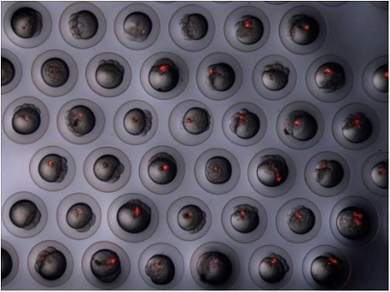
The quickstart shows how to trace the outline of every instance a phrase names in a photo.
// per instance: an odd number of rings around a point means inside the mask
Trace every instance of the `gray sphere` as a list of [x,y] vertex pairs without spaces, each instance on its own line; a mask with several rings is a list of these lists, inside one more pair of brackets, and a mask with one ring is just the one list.
[[28,200],[20,200],[11,207],[9,215],[12,223],[17,227],[22,228],[26,230],[30,230],[36,227],[40,221],[41,217],[41,213],[37,207],[34,203]]
[[378,68],[374,73],[372,81],[374,86],[378,91],[383,92],[388,92],[388,66],[387,64]]
[[388,163],[386,160],[375,165],[371,172],[371,177],[374,182],[377,186],[381,188],[386,189],[388,188]]
[[55,154],[51,154],[46,156],[40,161],[38,168],[39,173],[42,179],[50,183],[58,183],[62,182],[65,177],[67,173],[67,162],[66,158],[60,156]]
[[93,274],[96,278],[102,282],[106,283],[110,283],[117,279],[121,272],[121,263],[118,254],[111,250],[103,249],[98,251],[92,256],[90,264],[91,270]]
[[208,24],[207,20],[203,15],[199,14],[188,14],[184,16],[184,18],[180,21],[181,33],[181,34],[185,40],[199,40],[205,37],[208,31]]
[[40,110],[31,104],[24,104],[16,108],[12,120],[12,126],[15,131],[19,134],[24,135],[28,135],[33,133],[37,131],[41,123]]
[[175,275],[175,266],[172,260],[167,256],[159,254],[160,255],[155,255],[149,259],[145,268],[145,273],[151,278],[152,282],[158,285],[166,285],[172,281]]
[[69,68],[67,64],[62,60],[58,58],[53,58],[44,62],[41,69],[41,73],[43,81],[49,86],[54,87],[59,87],[65,84],[69,78]]
[[210,121],[210,117],[207,110],[201,108],[195,107],[190,109],[185,113],[185,114],[182,122],[185,130],[191,134],[196,135],[198,135],[208,130]]
[[124,171],[124,167],[121,163],[118,158],[112,155],[105,155],[100,157],[96,160],[96,161],[93,168],[95,176],[101,181],[109,183],[114,183],[119,180],[121,175]]
[[83,106],[75,106],[66,113],[65,119],[67,127],[75,136],[83,136],[89,133],[94,129],[96,121],[94,113],[87,107]]
[[261,38],[263,35],[264,31],[264,27],[262,22],[256,17],[248,15],[245,15],[236,23],[234,27],[235,29],[235,35],[239,42],[243,43],[241,44],[249,45],[257,43]]
[[342,131],[343,135],[349,142],[354,143],[361,143],[367,140],[371,136],[373,129],[371,122],[366,116],[365,114],[361,113],[354,113],[347,117],[344,121],[342,125]]
[[223,157],[213,157],[207,161],[205,168],[205,172],[207,180],[211,183],[214,184],[222,184],[227,182],[231,178],[232,172],[232,167],[230,161]]
[[235,81],[235,73],[232,67],[229,65],[225,63],[217,63],[219,64],[214,64],[208,67],[207,80],[206,82],[210,89],[223,92],[229,90],[233,85]]
[[303,206],[297,206],[290,211],[287,217],[287,223],[291,231],[297,234],[305,234],[311,231],[313,228],[315,224],[315,216],[313,212],[309,209]]
[[269,187],[275,187],[280,185],[284,183],[288,176],[288,167],[284,158],[278,155],[267,155],[262,158],[262,162],[259,166],[257,170],[257,176],[260,182],[265,185]]
[[98,28],[98,21],[95,15],[89,11],[84,10],[73,14],[70,17],[69,24],[69,28],[72,35],[75,39],[90,39],[96,35]]
[[151,113],[147,110],[143,110],[138,108],[134,108],[127,112],[124,118],[123,124],[125,129],[129,134],[137,136],[145,136],[152,126],[152,117]]
[[314,259],[311,265],[311,275],[314,281],[320,285],[326,288],[336,288],[342,285],[345,281],[348,275],[347,269],[342,261],[338,258],[332,254],[322,255]]
[[2,67],[1,76],[1,85],[4,86],[8,84],[14,79],[15,73],[15,68],[11,61],[6,58],[1,57],[1,69]]
[[1,251],[1,263],[2,267],[1,274],[1,278],[2,280],[6,278],[11,272],[13,267],[13,264],[12,259],[10,255],[6,250],[2,248]]
[[177,219],[179,225],[183,230],[187,231],[191,234],[198,233],[204,226],[206,222],[206,215],[198,206],[192,205],[189,205],[182,207],[178,214]]
[[65,257],[61,251],[59,251],[53,247],[49,247],[45,250],[41,251],[38,255],[36,259],[35,268],[36,272],[43,278],[47,280],[52,281],[59,279],[65,272],[67,267],[67,262]]
[[314,42],[319,36],[320,28],[316,20],[306,15],[294,15],[289,22],[289,30],[290,36],[293,42],[299,45],[308,45]]
[[315,74],[315,82],[318,88],[322,90],[327,93],[333,92],[341,88],[345,85],[345,74],[344,70],[342,66],[336,63],[326,63],[319,67]]
[[142,42],[146,40],[151,32],[152,28],[152,23],[148,15],[145,14],[141,12],[136,12],[129,15],[128,15],[124,21],[124,22],[123,26],[126,38],[132,41]]
[[265,87],[270,90],[273,91],[277,91],[281,90],[286,87],[286,86],[288,82],[288,76],[290,72],[288,68],[283,66],[282,64],[276,63],[274,64],[265,66],[264,71],[262,75],[262,81]]
[[11,22],[11,26],[13,30],[16,35],[22,38],[30,38],[35,37],[39,35],[42,29],[42,18],[41,14],[37,11],[31,8],[24,7],[19,9],[12,15]]
[[239,138],[244,139],[249,139],[253,137],[259,132],[260,126],[260,121],[257,115],[253,113],[246,109],[243,109],[236,113],[235,113],[231,119],[230,124],[230,130],[238,136]]
[[149,227],[151,220],[151,208],[139,200],[131,200],[120,207],[117,214],[117,221],[120,227],[127,232],[135,234],[140,233],[144,231]]
[[124,69],[122,65],[118,62],[114,60],[104,60],[102,61],[101,61],[96,71],[95,77],[98,84],[102,87],[108,89],[112,89],[116,88],[122,83],[124,75]]
[[336,224],[337,228],[341,235],[342,235],[348,239],[353,240],[357,240],[361,239],[365,237],[369,231],[369,218],[365,211],[359,208],[353,207],[349,207],[342,210],[338,215],[336,220]]
[[287,117],[284,122],[284,132],[286,135],[290,135],[294,138],[299,141],[307,141],[313,138],[317,134],[318,126],[316,119],[310,114],[304,111],[297,110],[290,113]]
[[157,184],[165,185],[173,181],[177,174],[177,169],[176,162],[173,157],[166,153],[159,153],[152,157],[149,162],[148,169],[148,173],[151,180]]
[[201,281],[213,285],[219,285],[223,284],[228,281],[232,273],[233,268],[230,260],[225,254],[218,252],[207,252],[202,254],[197,261],[196,266],[197,271]]
[[261,278],[265,281],[269,283],[277,283],[284,279],[286,273],[289,271],[289,267],[285,259],[279,255],[272,253],[267,257],[262,260],[259,266],[259,273]]
[[67,212],[66,219],[69,226],[79,232],[87,232],[90,228],[95,222],[95,215],[92,210],[90,206],[84,203],[78,203],[73,205],[72,205]]
[[231,223],[233,227],[237,232],[244,233],[249,233],[255,230],[258,226],[260,221],[257,208],[246,204],[242,204],[244,205],[239,205],[235,207],[234,206],[233,213],[230,218]]

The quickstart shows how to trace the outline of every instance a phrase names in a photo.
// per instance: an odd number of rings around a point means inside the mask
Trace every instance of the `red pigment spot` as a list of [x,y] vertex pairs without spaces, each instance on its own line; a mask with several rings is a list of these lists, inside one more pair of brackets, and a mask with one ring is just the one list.
[[308,31],[310,28],[311,27],[307,24],[304,24],[303,27],[304,30]]
[[271,258],[270,262],[273,264],[277,264],[278,262],[279,261],[275,258]]
[[132,118],[133,123],[134,121],[136,124],[139,120],[139,118],[135,116]]
[[48,160],[48,165],[49,167],[53,167],[54,166],[54,162],[50,160],[49,162]]
[[79,112],[81,113],[78,113],[78,118],[80,118],[80,119],[84,117],[83,113]]
[[213,169],[214,172],[218,172],[220,169],[220,167],[218,166],[214,166]]
[[353,215],[355,218],[362,219],[363,216],[364,215],[358,212],[353,212]]
[[385,167],[380,167],[379,170],[379,174],[382,175],[386,174],[387,170]]
[[193,213],[189,212],[187,213],[185,213],[184,216],[185,219],[193,218]]
[[244,27],[249,29],[253,27],[252,26],[250,22],[248,21],[244,21]]
[[212,267],[216,267],[217,266],[219,262],[217,258],[213,258],[210,263],[211,268]]
[[246,212],[244,210],[240,210],[240,216],[241,218],[245,218],[246,216]]
[[137,206],[136,206],[133,211],[133,213],[135,217],[139,217],[141,213],[141,211],[139,207]]
[[23,115],[23,120],[28,121],[29,119],[30,118],[26,115]]
[[162,262],[157,262],[156,264],[155,262],[155,267],[159,269],[160,269],[164,266],[160,263]]
[[388,78],[389,75],[388,72],[386,72],[382,75],[386,78]]
[[353,121],[353,125],[357,128],[360,129],[361,123],[361,122],[359,118],[355,118]]
[[106,262],[107,264],[112,265],[116,263],[116,259],[114,258],[110,258],[112,259],[108,259]]
[[163,171],[167,171],[169,169],[169,165],[165,164],[164,165],[163,164],[161,168]]
[[331,266],[336,266],[338,263],[337,259],[330,257],[328,259],[328,265]]
[[327,163],[322,163],[320,167],[320,169],[324,170],[325,169],[327,168]]
[[239,115],[239,121],[243,122],[247,122],[246,121],[245,115]]
[[352,220],[352,221],[354,225],[359,226],[363,225],[362,224],[362,223],[359,219],[355,218]]
[[298,119],[294,121],[294,125],[299,126],[303,125],[302,124],[302,121]]
[[160,73],[164,73],[169,70],[169,66],[167,65],[161,65],[159,68]]
[[303,219],[303,218],[300,212],[299,211],[295,211],[294,214],[294,215],[297,219],[300,223]]
[[281,180],[282,179],[280,174],[278,168],[276,168],[272,162],[273,161],[269,161],[269,168],[274,172],[275,176],[275,178],[276,182],[280,182]]
[[324,73],[329,75],[333,75],[336,73],[334,71],[329,68],[327,68],[323,70]]
[[146,29],[142,30],[142,32],[141,32],[143,35],[146,34],[146,30],[144,30]]
[[191,118],[187,118],[186,122],[190,124],[193,123],[193,119]]
[[78,216],[82,215],[83,213],[81,209],[80,208],[76,208],[76,212]]
[[211,75],[215,72],[214,71],[211,67],[209,70],[209,74]]

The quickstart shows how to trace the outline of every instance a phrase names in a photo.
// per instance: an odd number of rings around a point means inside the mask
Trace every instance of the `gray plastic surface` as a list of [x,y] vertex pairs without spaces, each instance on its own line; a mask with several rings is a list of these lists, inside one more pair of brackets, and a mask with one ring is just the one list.
[[[174,254],[184,262],[182,280],[176,279],[174,289],[203,289],[192,276],[190,264],[194,252],[203,245],[216,242],[227,246],[235,252],[239,263],[237,279],[229,288],[236,289],[273,288],[253,279],[253,273],[249,271],[253,254],[261,247],[274,245],[288,253],[292,263],[291,278],[280,289],[313,289],[311,280],[307,280],[307,253],[320,246],[330,246],[342,252],[349,261],[351,275],[344,289],[388,289],[388,192],[377,191],[361,171],[367,160],[381,152],[387,160],[388,138],[388,113],[387,94],[372,97],[364,89],[362,79],[369,63],[382,56],[387,63],[388,45],[388,10],[381,3],[359,2],[346,2],[339,6],[316,2],[281,2],[277,5],[265,2],[145,2],[159,18],[159,36],[146,48],[128,48],[119,41],[115,29],[115,19],[130,2],[91,2],[104,14],[105,24],[102,39],[90,47],[78,48],[67,43],[60,32],[61,15],[72,2],[41,2],[51,17],[51,30],[47,39],[37,46],[30,48],[19,46],[12,42],[6,30],[11,27],[4,22],[10,20],[9,10],[15,3],[2,1],[2,49],[12,52],[19,59],[22,69],[21,80],[15,88],[2,88],[2,118],[6,117],[5,112],[8,106],[21,97],[30,96],[41,100],[49,112],[48,129],[42,137],[30,144],[23,144],[7,136],[5,126],[11,124],[2,120],[2,239],[12,245],[18,256],[18,270],[12,281],[3,281],[2,289],[49,289],[30,274],[28,265],[30,251],[38,244],[45,241],[57,241],[68,249],[73,259],[73,269],[69,278],[55,289],[96,289],[94,285],[89,282],[83,269],[88,269],[88,263],[82,261],[88,248],[99,242],[111,242],[126,251],[131,267],[128,277],[121,276],[119,289],[154,289],[157,285],[149,285],[139,260],[151,246],[163,254],[165,246],[174,246],[180,254]],[[128,242],[115,235],[108,223],[110,205],[120,196],[134,193],[143,195],[150,199],[158,209],[158,225],[154,233],[141,242]],[[333,234],[330,222],[333,208],[340,201],[350,197],[361,197],[370,202],[378,217],[377,231],[370,242],[362,246],[350,246],[338,240]],[[248,179],[248,166],[258,152],[275,148],[291,157],[296,173],[290,189],[281,196],[262,195],[254,189]],[[286,145],[277,135],[277,121],[279,113],[292,102],[306,102],[318,108],[324,118],[323,133],[316,144],[300,149]],[[298,10],[301,6],[314,8],[325,20],[326,30],[322,46],[310,53],[295,54],[283,45],[279,28],[283,17],[292,7]],[[141,83],[141,70],[145,61],[160,52],[169,52],[182,58],[188,71],[187,84],[178,95],[168,99],[153,97]],[[348,94],[334,102],[324,102],[314,96],[308,88],[306,75],[312,63],[321,57],[332,55],[343,58],[352,69],[352,87]],[[87,99],[99,106],[104,114],[104,128],[99,137],[87,143],[73,143],[62,136],[58,128],[57,115],[65,104],[76,99]],[[351,149],[338,143],[332,131],[333,120],[339,110],[348,105],[357,103],[369,107],[380,118],[375,126],[377,138],[362,149]],[[198,51],[184,50],[173,41],[169,29],[171,19],[178,10],[189,5],[197,5],[209,11],[216,26],[211,43]],[[103,147],[116,148],[127,156],[131,166],[130,179],[121,188],[114,191],[103,191],[91,186],[85,175],[84,165],[91,152]],[[78,75],[75,86],[61,96],[48,96],[35,86],[33,64],[42,53],[54,50],[66,52],[75,62]],[[257,201],[265,208],[267,217],[265,230],[259,239],[246,243],[237,241],[224,230],[222,216],[225,205],[235,197],[247,197]],[[149,151],[158,146],[171,147],[183,157],[185,163],[178,171],[184,179],[172,192],[151,192],[155,187],[145,186],[140,178],[142,157]],[[255,7],[261,10],[269,20],[270,32],[267,40],[260,48],[245,52],[230,45],[225,35],[225,22],[233,11],[242,7]],[[20,192],[33,193],[43,201],[47,210],[47,224],[40,233],[32,237],[17,237],[6,228],[4,206],[9,197]],[[70,153],[75,163],[74,179],[61,190],[51,191],[36,184],[30,174],[29,165],[35,153],[46,147],[59,147]],[[57,219],[58,207],[65,198],[74,193],[86,194],[96,200],[100,208],[101,219],[96,221],[100,227],[87,238],[77,240],[62,232]],[[344,158],[350,170],[348,185],[340,193],[320,196],[311,190],[305,180],[305,169],[311,158],[322,152],[334,152]],[[225,193],[209,192],[199,184],[195,176],[195,166],[199,156],[211,149],[225,149],[238,160],[237,184]],[[279,232],[277,226],[278,211],[288,202],[300,198],[308,200],[320,209],[321,226],[314,238],[301,243],[286,240]],[[182,145],[169,128],[172,111],[180,104],[189,100],[195,100],[205,105],[213,119],[210,137],[195,146]],[[211,224],[207,233],[193,241],[184,240],[174,234],[169,226],[167,213],[173,203],[184,197],[194,197],[203,201],[211,211]],[[253,73],[257,63],[269,55],[279,55],[291,62],[296,70],[296,84],[286,96],[262,97],[253,85]],[[234,88],[226,95],[205,96],[197,85],[205,79],[197,79],[199,66],[205,58],[215,53],[228,55],[238,61],[240,88]],[[104,90],[96,94],[87,81],[87,66],[94,57],[104,53],[116,54],[127,61],[131,69],[129,86],[113,94],[104,96]],[[236,143],[225,135],[224,114],[237,103],[254,103],[263,111],[266,119],[266,128],[263,138],[247,146]],[[136,143],[127,143],[119,137],[114,125],[115,117],[121,106],[133,100],[140,100],[149,104],[157,114],[155,135]]]

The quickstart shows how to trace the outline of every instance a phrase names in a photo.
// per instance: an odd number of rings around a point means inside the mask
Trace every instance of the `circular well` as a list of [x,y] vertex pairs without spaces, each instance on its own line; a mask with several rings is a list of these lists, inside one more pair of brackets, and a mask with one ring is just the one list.
[[[266,14],[261,10],[252,6],[245,6],[237,9],[232,12],[227,18],[224,25],[224,30],[225,36],[228,42],[236,49],[245,52],[249,52],[257,50],[263,46],[267,41],[269,37],[270,33],[270,23],[268,18]],[[248,16],[255,17],[261,21],[263,28],[263,33],[259,40],[252,44],[246,44],[242,43],[237,39],[236,34],[236,25],[244,16]]]
[[[185,50],[190,52],[194,52],[202,50],[210,44],[213,39],[215,30],[215,25],[212,14],[205,8],[201,6],[197,5],[188,5],[181,8],[174,13],[170,21],[169,26],[169,32],[172,39],[179,47]],[[203,38],[196,40],[186,40],[183,36],[181,32],[181,22],[186,16],[192,14],[199,14],[203,16],[206,20],[208,25],[208,29],[206,34]]]
[[[284,57],[277,55],[269,55],[260,60],[256,65],[254,69],[252,78],[253,84],[257,92],[263,97],[270,100],[278,100],[283,98],[292,92],[295,86],[297,81],[297,73],[293,64],[293,63]],[[277,64],[281,64],[284,68],[289,70],[288,76],[288,80],[287,85],[283,88],[277,91],[271,90],[266,87],[263,82],[263,75],[265,67],[275,65]]]
[[[121,43],[126,47],[135,50],[140,50],[145,49],[153,45],[153,44],[157,39],[159,35],[160,31],[160,24],[158,16],[154,10],[150,7],[142,3],[135,3],[130,5],[129,5],[122,9],[116,18],[114,26],[116,36]],[[152,29],[146,40],[141,42],[135,41],[128,39],[127,34],[124,29],[124,22],[128,15],[133,13],[141,13],[145,14],[150,18],[151,24]]]
[[[113,192],[118,190],[122,188],[126,185],[130,178],[131,174],[131,165],[129,160],[126,154],[119,150],[115,148],[109,147],[103,147],[95,150],[90,153],[86,159],[84,165],[84,174],[89,184],[96,189],[103,192]],[[124,170],[120,175],[119,179],[113,183],[107,182],[102,181],[97,178],[94,172],[94,166],[97,160],[101,157],[106,155],[111,155],[116,157],[120,162],[123,166]]]
[[[78,2],[68,6],[62,14],[59,23],[59,29],[62,36],[67,43],[72,46],[79,49],[86,49],[91,47],[99,43],[105,34],[106,30],[106,21],[104,15],[101,10],[94,5],[88,2]],[[73,14],[81,12],[82,11],[87,11],[92,13],[96,18],[98,23],[98,27],[96,32],[91,38],[87,39],[78,39],[74,38],[71,32],[69,24],[70,18]]]
[[[171,289],[175,287],[182,279],[184,272],[185,266],[182,255],[178,249],[171,245],[166,243],[157,243],[146,248],[141,255],[139,261],[139,271],[144,281],[150,286],[157,289]],[[151,279],[146,273],[145,269],[150,258],[156,255],[162,255],[166,256],[170,258],[174,264],[175,268],[175,274],[171,282],[167,283],[169,284],[161,285],[155,284]]]
[[[143,157],[140,163],[139,173],[141,181],[146,188],[150,191],[162,195],[170,193],[177,189],[181,184],[184,178],[185,174],[185,166],[184,161],[180,153],[174,149],[170,147],[166,146],[158,146],[148,151]],[[151,158],[156,155],[161,153],[165,153],[171,156],[175,160],[177,167],[177,173],[174,179],[169,183],[164,185],[155,183],[150,177],[148,172],[148,168]]]
[[[307,242],[311,240],[316,237],[320,230],[322,225],[322,216],[320,211],[318,207],[312,202],[306,199],[301,198],[297,198],[289,201],[282,206],[279,210],[277,214],[276,221],[276,225],[279,232],[283,238],[290,242],[295,243],[302,243]],[[291,210],[300,206],[302,206],[306,208],[311,210],[314,214],[315,218],[315,222],[313,228],[305,234],[296,234],[289,228],[288,223],[288,216]]]
[[[328,197],[337,195],[344,191],[348,185],[351,177],[350,170],[349,166],[346,160],[341,156],[333,152],[322,152],[317,154],[310,159],[305,168],[305,180],[310,189],[315,193],[321,196]],[[336,161],[342,165],[343,171],[343,177],[341,181],[335,186],[330,188],[322,186],[316,179],[315,171],[319,162],[323,160],[332,160]]]
[[[205,289],[210,289],[214,290],[217,289],[221,289],[225,290],[230,288],[234,285],[238,278],[240,274],[240,262],[238,257],[234,250],[230,247],[222,243],[216,242],[209,242],[197,248],[191,257],[190,264],[190,268],[191,274],[196,283],[201,287]],[[199,275],[197,271],[197,262],[200,256],[208,252],[218,252],[223,254],[228,257],[231,263],[232,267],[232,272],[230,278],[225,282],[221,284],[217,285],[213,285],[206,283],[201,280]]]
[[[239,62],[231,56],[223,53],[216,53],[209,55],[203,59],[198,68],[196,76],[198,86],[201,92],[207,97],[213,100],[223,100],[229,98],[237,92],[241,86],[243,75]],[[219,91],[211,89],[208,85],[207,82],[208,67],[215,64],[219,64],[220,63],[224,63],[229,65],[234,71],[235,75],[235,79],[234,83],[228,90],[224,91]]]
[[[324,131],[324,120],[321,112],[318,108],[311,104],[306,102],[294,102],[285,107],[280,113],[277,119],[277,124],[276,126],[277,134],[284,144],[294,149],[307,149],[312,147],[318,143],[321,139],[323,135]],[[315,119],[317,123],[317,130],[315,135],[310,139],[306,141],[301,141],[285,133],[285,121],[290,114],[295,111],[302,111],[307,113]]]
[[[91,142],[95,140],[99,137],[102,132],[104,128],[105,122],[104,114],[101,108],[95,103],[89,100],[83,99],[77,99],[68,102],[61,108],[58,114],[57,119],[57,124],[60,134],[67,140],[72,143],[77,144],[86,144]],[[66,121],[67,114],[72,108],[77,106],[84,106],[91,110],[95,118],[95,124],[92,131],[82,136],[77,136],[69,130]]]
[[[116,133],[122,141],[128,144],[137,145],[145,143],[151,139],[155,134],[157,130],[158,126],[158,117],[157,113],[153,107],[149,104],[143,101],[139,100],[134,100],[128,102],[121,106],[119,108],[115,116],[114,125],[115,131]],[[124,120],[126,115],[129,111],[133,109],[137,109],[138,108],[144,111],[148,111],[151,115],[151,128],[143,136],[142,134],[138,135],[133,135],[129,134],[124,126]]]
[[[161,52],[151,56],[146,60],[142,66],[141,71],[141,82],[143,87],[147,93],[154,97],[158,99],[165,100],[171,99],[177,96],[183,92],[187,85],[189,77],[188,69],[185,62],[182,58],[175,54],[168,52]],[[166,92],[160,92],[154,89],[151,85],[149,81],[149,73],[151,69],[159,59],[169,59],[175,64],[178,69],[179,80],[177,85],[171,90]]]
[[[228,109],[224,115],[222,123],[222,128],[225,135],[232,142],[241,146],[250,146],[255,144],[259,142],[264,136],[266,132],[267,128],[267,120],[266,116],[261,108],[256,105],[252,103],[237,103]],[[258,132],[252,137],[248,139],[244,139],[239,137],[232,131],[230,127],[231,125],[231,121],[234,115],[244,109],[251,113],[255,114],[258,118],[260,123],[260,127]]]
[[[297,6],[288,11],[283,17],[280,24],[279,29],[279,35],[284,46],[290,51],[296,54],[300,54],[300,55],[312,53],[320,48],[326,40],[328,32],[327,24],[324,18],[321,13],[317,10],[309,6]],[[310,17],[314,19],[318,22],[319,30],[319,34],[316,40],[311,43],[307,45],[300,45],[295,43],[292,39],[289,32],[290,31],[290,27],[289,23],[291,18],[296,15],[305,15]]]
[[[52,24],[51,17],[49,11],[41,4],[37,2],[32,1],[28,2],[22,2],[22,1],[14,4],[7,10],[4,17],[3,26],[5,32],[10,40],[16,45],[25,48],[33,48],[38,46],[45,42],[49,36],[51,32]],[[36,11],[40,14],[42,27],[40,33],[35,36],[28,38],[24,38],[20,37],[13,31],[11,23],[11,19],[15,12],[22,8],[30,8]]]
[[[27,263],[29,272],[34,279],[34,280],[43,285],[49,287],[57,287],[64,284],[69,280],[72,275],[73,271],[73,267],[74,265],[72,256],[68,248],[59,242],[57,241],[50,240],[46,241],[43,241],[35,245],[28,255],[28,259]],[[48,247],[52,247],[61,252],[64,256],[66,260],[66,269],[63,275],[59,278],[55,280],[47,280],[42,277],[35,269],[36,260],[39,253],[44,250],[48,248]]]
[[[180,143],[188,146],[192,146],[200,144],[204,142],[209,138],[213,131],[214,123],[211,110],[207,106],[200,102],[195,100],[188,100],[177,105],[173,110],[170,116],[169,121],[169,129],[174,138]],[[183,120],[186,112],[192,108],[199,108],[205,110],[209,116],[208,126],[207,130],[202,133],[194,135],[190,133],[184,128],[183,124]]]
[[[255,155],[251,161],[248,167],[248,178],[251,185],[258,193],[264,196],[269,197],[277,197],[282,195],[288,192],[295,183],[296,175],[296,169],[293,160],[285,153],[280,150],[276,149],[265,149]],[[285,161],[287,165],[288,169],[288,175],[286,180],[279,186],[271,187],[262,184],[257,175],[257,167],[265,160],[264,156],[272,155],[273,156],[277,155],[282,157]]]
[[[104,97],[114,97],[119,95],[126,91],[129,86],[131,82],[132,77],[132,73],[131,68],[128,62],[123,57],[113,53],[102,53],[92,58],[89,62],[86,69],[86,76],[87,82],[90,87],[95,93],[100,95]],[[103,61],[108,62],[116,62],[123,67],[123,78],[121,82],[117,87],[113,88],[104,88],[97,82],[96,77],[96,71]]]
[[[113,233],[120,238],[125,241],[134,243],[141,242],[152,236],[156,229],[158,225],[158,220],[159,216],[157,207],[150,199],[145,196],[138,194],[126,194],[119,197],[113,201],[109,208],[107,218],[108,223]],[[118,222],[117,217],[118,210],[130,200],[139,200],[143,203],[147,205],[151,210],[151,217],[149,225],[145,230],[139,233],[130,233],[121,228]]]
[[[32,179],[39,187],[48,191],[58,191],[63,189],[70,185],[75,175],[76,169],[75,162],[73,158],[69,152],[60,147],[50,146],[42,149],[35,153],[30,162],[29,171]],[[46,156],[52,154],[58,155],[66,159],[66,168],[67,166],[66,174],[64,178],[61,182],[49,182],[43,179],[39,173],[39,165],[42,159]]]
[[[378,217],[378,213],[373,205],[365,199],[361,197],[354,197],[350,196],[344,198],[337,203],[336,204],[333,209],[330,216],[330,227],[333,234],[340,242],[348,246],[354,247],[358,247],[367,244],[373,240],[376,236],[378,232],[380,226],[380,221]],[[363,238],[355,240],[352,240],[345,237],[338,231],[337,224],[337,218],[340,212],[344,209],[349,207],[355,207],[361,209],[368,215],[368,219],[369,229],[367,234]]]
[[[193,197],[184,197],[175,201],[170,207],[167,212],[167,221],[170,228],[173,233],[178,237],[183,240],[190,241],[196,240],[204,236],[208,232],[212,222],[212,214],[209,208],[206,203],[197,198]],[[202,229],[197,232],[192,233],[181,228],[178,222],[178,215],[180,210],[184,207],[189,205],[193,205],[198,207],[204,212],[204,216],[206,221]]]
[[[358,150],[366,148],[374,143],[378,137],[380,132],[380,121],[375,111],[366,105],[360,104],[354,103],[356,104],[350,104],[340,109],[335,116],[332,123],[332,129],[333,135],[336,141],[342,146],[347,149],[352,150]],[[344,137],[343,132],[343,124],[345,120],[351,115],[357,113],[363,113],[370,121],[372,125],[372,132],[368,139],[360,143],[353,143],[349,141]]]
[[[252,255],[249,264],[249,273],[252,280],[255,284],[263,289],[280,289],[284,287],[288,284],[292,277],[293,273],[293,263],[291,258],[289,254],[283,249],[277,246],[271,245],[265,245],[256,250]],[[282,280],[276,283],[269,283],[263,280],[259,272],[259,268],[261,263],[263,259],[270,256],[271,254],[275,254],[281,257],[286,260],[289,269],[284,276]]]
[[[197,160],[195,164],[195,177],[200,186],[206,191],[215,194],[223,194],[228,192],[232,190],[237,184],[239,180],[240,174],[240,168],[238,160],[231,153],[226,150],[222,149],[211,149],[204,152]],[[230,178],[227,182],[220,184],[214,184],[209,181],[206,176],[206,165],[209,160],[215,157],[222,157],[226,159],[230,162],[232,171]]]
[[[339,101],[348,95],[352,88],[354,81],[354,76],[352,68],[346,60],[338,56],[332,55],[323,56],[315,60],[309,67],[306,74],[306,84],[309,90],[314,97],[321,101],[326,102],[335,102]],[[322,66],[328,63],[335,63],[339,65],[343,68],[345,79],[345,84],[341,88],[337,89],[333,92],[326,92],[318,87],[316,83],[316,73],[318,69]]]
[[[225,206],[222,213],[222,224],[225,231],[228,235],[236,241],[243,243],[248,243],[253,242],[259,239],[264,233],[267,227],[268,220],[267,217],[267,213],[264,207],[260,203],[253,199],[248,197],[236,197],[228,202]],[[239,205],[244,205],[244,204],[256,208],[259,219],[259,224],[254,230],[249,233],[242,233],[235,230],[231,223],[231,217],[233,214],[234,208]]]
[[[80,240],[85,239],[91,236],[96,232],[100,225],[101,219],[101,211],[99,205],[95,199],[88,195],[80,193],[76,193],[68,196],[63,200],[58,207],[57,212],[57,222],[62,232],[69,237],[73,239]],[[94,222],[89,229],[83,232],[80,232],[73,228],[68,225],[67,220],[67,213],[70,208],[74,205],[79,203],[83,203],[87,205],[91,208],[94,215]]]
[[373,169],[377,164],[381,162],[385,162],[388,163],[388,153],[377,153],[367,158],[362,168],[362,173],[363,181],[367,188],[372,192],[377,195],[382,196],[388,196],[388,188],[381,188],[374,183],[376,182],[373,181],[371,173]]
[[[83,255],[81,265],[83,273],[88,282],[94,286],[98,288],[108,290],[117,288],[121,286],[127,279],[129,275],[131,267],[130,261],[126,252],[119,246],[111,242],[105,241],[101,241],[95,243],[88,248]],[[91,259],[94,254],[98,251],[103,249],[107,249],[112,251],[116,253],[120,260],[121,268],[121,272],[117,278],[113,281],[109,283],[102,282],[94,275],[91,269]]]
[[[37,141],[45,134],[49,124],[49,112],[46,106],[41,101],[36,98],[32,97],[21,97],[12,102],[7,108],[4,113],[3,118],[3,127],[4,131],[8,137],[13,141],[17,143],[24,144],[28,144],[33,143]],[[15,112],[20,109],[18,108],[25,105],[32,105],[39,110],[40,118],[40,125],[38,129],[33,133],[26,135],[21,134],[17,133],[14,129],[12,120]]]
[[[74,87],[78,79],[78,69],[76,63],[71,56],[63,51],[57,50],[51,50],[43,53],[38,56],[35,60],[32,66],[31,72],[32,80],[35,85],[43,94],[54,97],[62,96],[71,91]],[[58,87],[53,87],[48,85],[44,80],[41,72],[42,68],[46,61],[51,59],[59,59],[65,62],[69,70],[67,81],[62,85]]]
[[1,94],[5,94],[11,91],[17,87],[20,82],[23,73],[23,69],[21,64],[20,61],[17,56],[10,51],[5,49],[1,49],[1,56],[11,62],[14,68],[14,75],[12,79],[8,84],[4,85],[1,86]]
[[10,272],[6,277],[1,280],[1,286],[3,287],[11,283],[17,274],[19,270],[19,258],[17,253],[13,246],[5,240],[1,240],[1,245],[3,250],[7,251],[11,258],[12,262],[12,268]]

